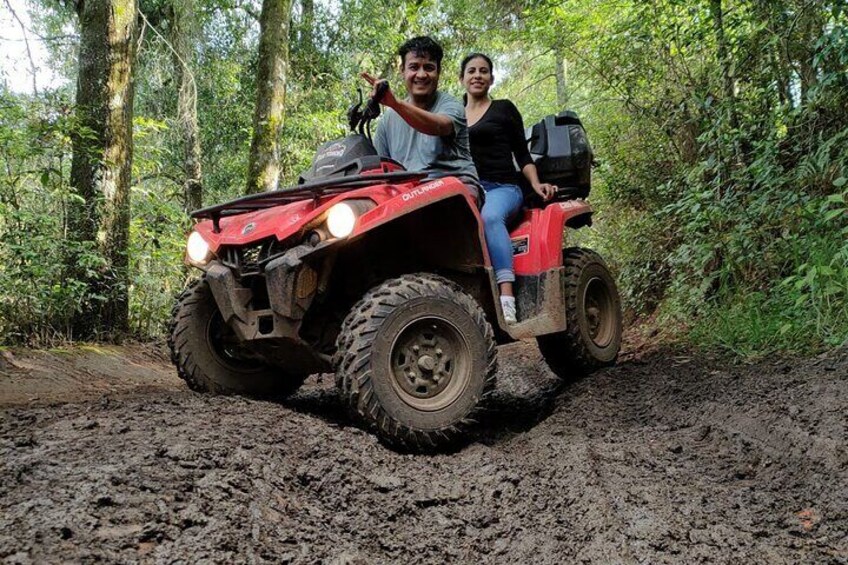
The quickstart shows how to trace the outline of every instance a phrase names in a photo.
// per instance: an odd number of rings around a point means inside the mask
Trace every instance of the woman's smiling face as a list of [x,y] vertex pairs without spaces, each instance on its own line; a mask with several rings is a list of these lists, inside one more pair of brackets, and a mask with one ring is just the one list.
[[463,72],[462,83],[468,93],[473,96],[483,96],[487,94],[493,82],[493,77],[489,63],[483,57],[476,57],[468,61]]

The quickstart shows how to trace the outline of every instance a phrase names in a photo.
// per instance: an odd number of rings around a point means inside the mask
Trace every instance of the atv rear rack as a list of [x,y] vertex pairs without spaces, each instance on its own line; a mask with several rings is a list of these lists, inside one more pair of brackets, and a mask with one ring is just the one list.
[[207,207],[191,212],[190,217],[197,219],[211,219],[213,223],[213,233],[220,233],[220,219],[249,212],[273,207],[311,198],[316,201],[323,196],[337,194],[364,187],[379,184],[375,181],[400,182],[424,179],[428,174],[420,172],[397,171],[387,173],[363,174],[346,177],[320,180],[306,183],[293,187],[245,196],[220,204]]

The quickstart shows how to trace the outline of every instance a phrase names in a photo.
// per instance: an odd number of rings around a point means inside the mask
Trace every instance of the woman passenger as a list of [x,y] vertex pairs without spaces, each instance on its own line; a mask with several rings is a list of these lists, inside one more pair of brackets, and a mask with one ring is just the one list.
[[[550,200],[557,187],[539,181],[538,173],[527,148],[522,116],[510,100],[493,100],[487,95],[493,83],[493,68],[491,58],[481,53],[473,53],[462,59],[460,76],[466,91],[465,104],[471,153],[482,186],[485,192],[485,202],[481,212],[487,245],[499,288],[501,305],[505,321],[510,324],[516,323],[516,308],[513,290],[514,275],[512,249],[507,224],[520,209],[523,202],[523,194],[518,185],[522,173],[534,191],[544,200]],[[515,171],[513,158],[522,172]]]

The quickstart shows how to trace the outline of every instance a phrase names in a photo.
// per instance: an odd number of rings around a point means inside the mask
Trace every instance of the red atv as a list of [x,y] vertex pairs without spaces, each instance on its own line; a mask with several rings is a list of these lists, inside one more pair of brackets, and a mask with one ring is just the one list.
[[452,177],[430,180],[376,154],[370,139],[370,121],[379,114],[379,106],[371,99],[363,110],[360,103],[348,111],[353,135],[320,147],[314,162],[297,187],[244,197],[192,213],[199,221],[188,239],[186,261],[204,273],[180,295],[174,308],[169,344],[179,374],[193,390],[281,397],[294,392],[311,373],[335,371],[337,385],[353,416],[391,444],[414,449],[434,448],[457,440],[474,424],[495,384],[496,345],[534,337],[551,369],[562,377],[574,377],[614,363],[621,345],[620,295],[602,258],[590,250],[564,246],[564,229],[591,226],[592,209],[586,202],[592,156],[582,125],[573,113],[550,116],[529,130],[529,143],[543,180],[562,187],[551,203],[531,202],[512,231],[518,324],[504,323],[477,204],[460,181]]

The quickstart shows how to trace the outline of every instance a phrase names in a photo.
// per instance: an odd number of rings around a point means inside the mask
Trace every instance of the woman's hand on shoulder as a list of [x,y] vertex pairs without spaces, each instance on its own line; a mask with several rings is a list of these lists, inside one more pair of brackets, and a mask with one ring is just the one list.
[[552,184],[548,183],[538,183],[532,186],[533,190],[545,201],[550,200],[554,195],[556,191],[556,186]]

